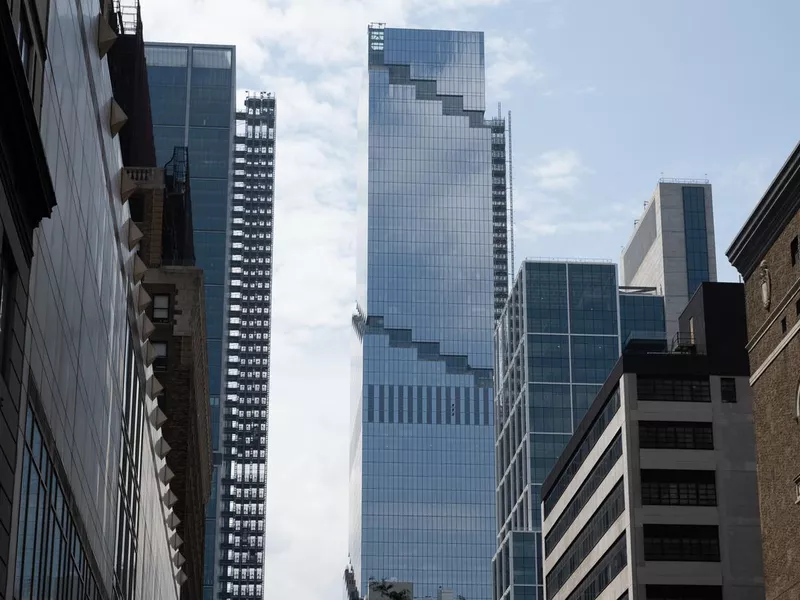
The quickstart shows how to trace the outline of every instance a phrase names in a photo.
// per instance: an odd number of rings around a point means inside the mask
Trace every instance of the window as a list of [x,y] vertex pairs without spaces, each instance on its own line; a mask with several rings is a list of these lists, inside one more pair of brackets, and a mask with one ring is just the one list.
[[156,357],[153,363],[154,370],[163,371],[167,369],[168,348],[166,342],[152,342]]
[[18,37],[18,43],[22,64],[27,81],[31,84],[34,61],[32,37],[27,17],[23,9],[20,20],[20,27]]
[[595,600],[601,593],[627,565],[626,537],[624,533],[606,553],[588,575],[580,582],[575,590],[568,596],[566,600]]
[[153,321],[163,323],[169,321],[169,316],[170,296],[167,294],[157,294],[153,296]]
[[642,505],[697,506],[717,506],[715,476],[713,471],[673,470],[641,470],[641,477]]
[[556,481],[553,485],[549,494],[545,501],[545,516],[549,513],[558,501],[591,451],[597,443],[620,407],[620,398],[618,387],[611,395],[591,426],[585,437]]
[[795,304],[796,314],[796,316],[800,316],[800,300],[797,300]]
[[652,377],[639,375],[637,381],[638,401],[703,402],[710,402],[710,395],[709,382],[707,378],[687,379],[677,379],[661,377]]
[[781,319],[781,328],[782,334],[786,334],[787,332],[787,321],[785,317]]
[[792,240],[790,244],[790,255],[792,267],[796,265],[799,259],[798,252],[799,249],[798,244],[798,236],[795,236]]
[[597,490],[599,486],[622,456],[622,444],[621,433],[617,435],[585,480],[545,538],[545,555],[549,554],[564,535]]
[[551,600],[565,584],[599,542],[603,536],[625,510],[624,490],[621,480],[590,519],[567,550],[547,576],[547,600]]
[[712,423],[651,421],[639,421],[639,433],[640,449],[691,449],[714,450]]
[[[50,446],[43,435],[31,404],[27,413],[22,451],[16,566],[10,569],[9,577],[15,581],[10,598],[73,598],[87,600],[100,597],[93,568],[87,556],[85,538],[73,517],[75,503],[68,487],[63,487],[61,474],[50,454]],[[28,394],[36,394],[32,381]]]
[[718,526],[696,525],[678,525],[644,524],[644,552],[646,561],[720,562],[720,556]]
[[646,600],[722,600],[723,596],[721,586],[679,585],[646,585]]
[[720,381],[721,385],[721,399],[723,403],[733,403],[737,402],[736,387],[736,383],[734,378],[723,377]]

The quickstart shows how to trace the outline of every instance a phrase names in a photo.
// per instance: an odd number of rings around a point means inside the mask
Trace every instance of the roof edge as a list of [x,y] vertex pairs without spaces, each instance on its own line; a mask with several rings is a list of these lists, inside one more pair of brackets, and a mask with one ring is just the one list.
[[800,206],[800,142],[795,147],[730,245],[726,253],[730,262],[746,280],[753,273],[757,264],[785,227]]

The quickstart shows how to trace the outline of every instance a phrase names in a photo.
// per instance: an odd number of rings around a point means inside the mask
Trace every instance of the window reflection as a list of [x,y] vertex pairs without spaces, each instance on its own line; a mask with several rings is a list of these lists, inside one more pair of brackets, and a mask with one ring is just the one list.
[[20,600],[38,600],[44,598],[75,598],[81,600],[95,600],[100,597],[92,567],[84,551],[83,541],[79,536],[48,451],[43,442],[40,428],[30,406],[27,413],[22,463],[22,470],[17,545],[17,558],[14,583],[14,598]]

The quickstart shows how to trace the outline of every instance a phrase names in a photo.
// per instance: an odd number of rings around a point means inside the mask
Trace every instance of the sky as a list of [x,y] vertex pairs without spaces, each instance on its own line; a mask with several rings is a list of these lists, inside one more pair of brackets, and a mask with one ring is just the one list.
[[800,83],[795,75],[799,45],[794,28],[800,20],[800,4],[794,0],[669,0],[660,2],[625,0],[140,0],[147,41],[236,44],[238,97],[247,91],[273,91],[277,97],[275,256],[267,515],[266,597],[321,600],[342,597],[342,575],[347,559],[350,356],[354,336],[350,324],[355,298],[355,172],[358,93],[365,70],[367,23],[380,21],[391,27],[484,30],[487,62],[487,114],[512,112],[516,263],[525,257],[602,258],[617,260],[659,178],[707,178],[712,183],[719,279],[737,281],[724,252],[797,142],[800,129]]

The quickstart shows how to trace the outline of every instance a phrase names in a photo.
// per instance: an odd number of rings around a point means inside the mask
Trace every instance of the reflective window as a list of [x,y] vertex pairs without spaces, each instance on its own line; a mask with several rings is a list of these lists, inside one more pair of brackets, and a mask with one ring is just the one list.
[[709,525],[682,525],[644,524],[644,552],[645,560],[652,561],[720,562],[720,557],[718,527]]
[[632,337],[643,337],[652,336],[653,338],[666,337],[665,310],[663,296],[650,295],[620,294],[619,298],[621,339],[623,346]]
[[617,309],[618,289],[615,265],[583,264],[568,265],[569,287],[570,332],[574,334],[604,334],[616,336],[618,332]]
[[639,434],[640,448],[671,449],[702,449],[713,450],[713,427],[711,423],[648,421],[639,421]]
[[597,443],[621,405],[619,390],[615,389],[606,401],[604,406],[590,426],[583,439],[552,486],[550,492],[545,500],[544,506],[545,516],[549,513],[561,497],[581,466]]
[[733,403],[737,402],[736,386],[736,382],[735,378],[722,377],[720,380],[721,388],[721,401],[724,403]]
[[97,600],[100,596],[96,583],[95,570],[85,551],[85,545],[72,514],[74,501],[66,495],[30,405],[27,412],[22,462],[17,545],[17,562],[14,572],[14,598],[21,600],[45,598],[75,598],[81,600]]
[[170,296],[167,294],[155,294],[153,297],[153,308],[152,313],[154,322],[169,322],[169,316]]
[[549,573],[547,577],[547,600],[552,599],[584,561],[611,526],[625,510],[624,489],[622,479],[605,499]]
[[606,553],[572,593],[568,596],[566,600],[593,600],[600,596],[603,591],[627,565],[627,557],[626,536],[624,533]]
[[685,186],[682,188],[685,235],[685,243],[688,295],[692,295],[702,282],[709,280],[709,264],[706,214],[705,191],[704,187]]
[[707,506],[716,506],[717,502],[715,476],[715,471],[692,471],[672,470],[641,470],[641,483],[642,505]]
[[722,586],[675,585],[646,585],[646,600],[723,600]]
[[708,378],[671,378],[656,376],[637,375],[637,387],[638,401],[683,402],[711,402]]
[[622,455],[622,441],[621,434],[617,434],[615,439],[596,464],[547,535],[545,539],[545,552],[549,554],[578,516],[584,507]]

